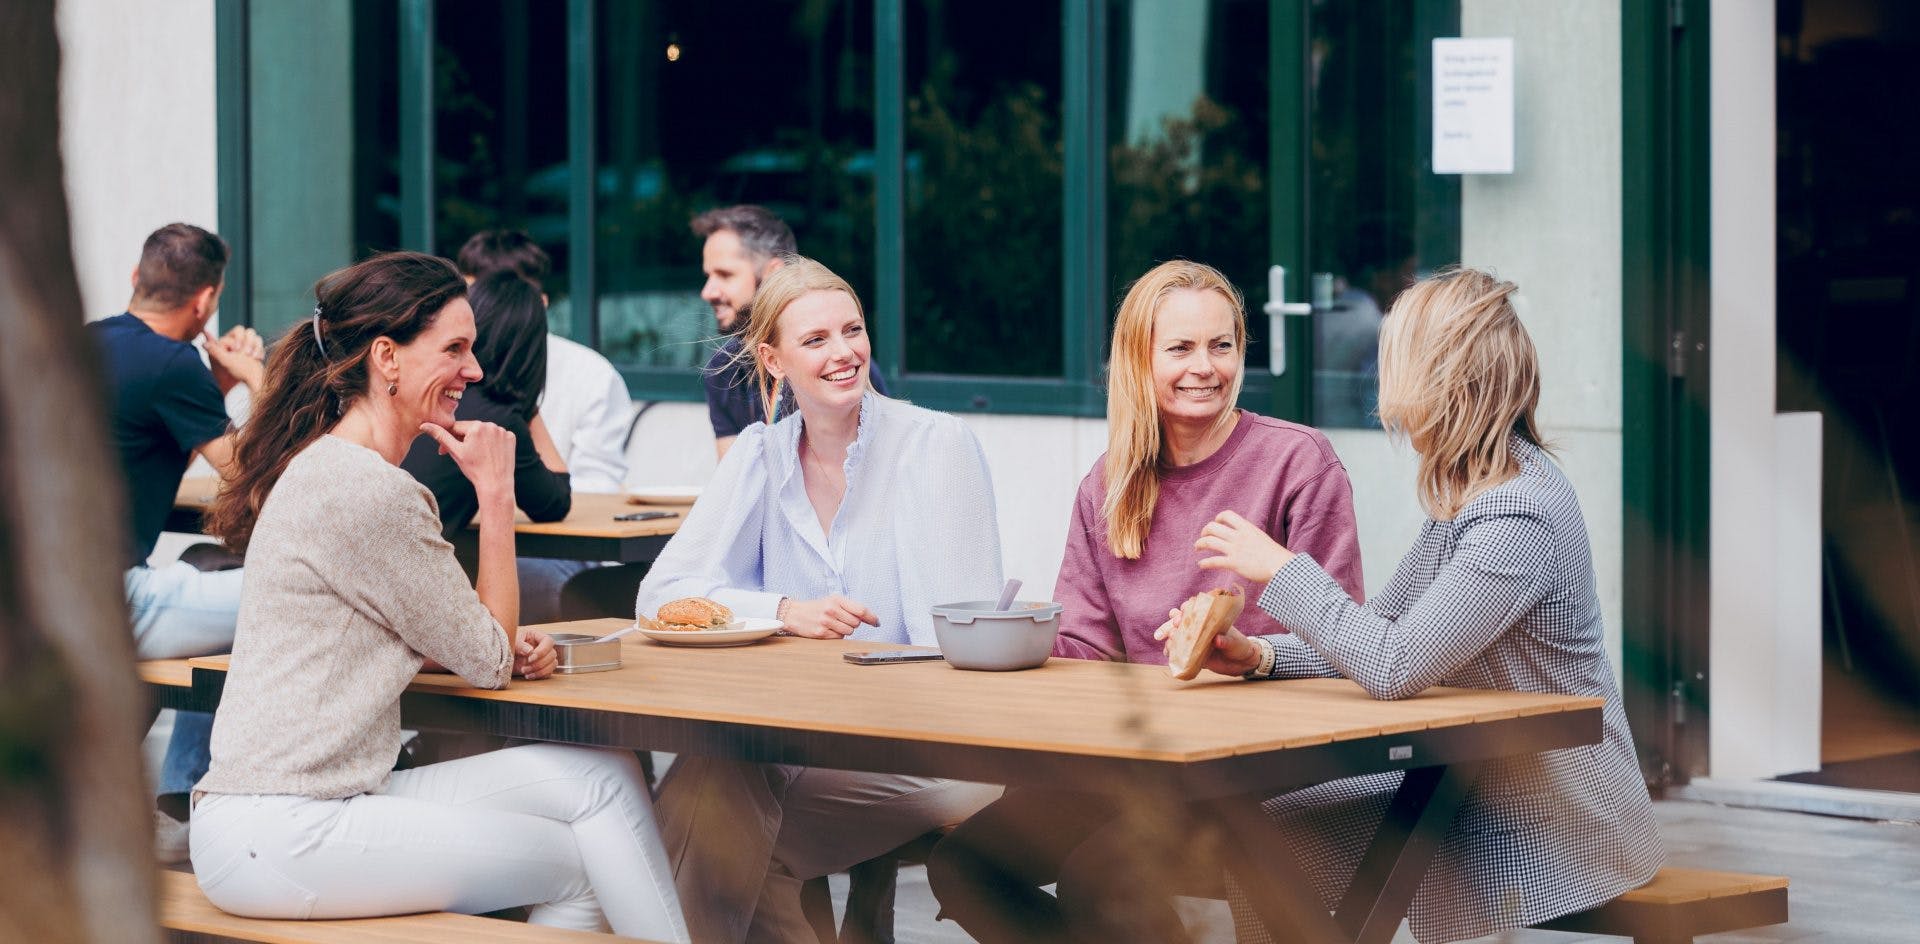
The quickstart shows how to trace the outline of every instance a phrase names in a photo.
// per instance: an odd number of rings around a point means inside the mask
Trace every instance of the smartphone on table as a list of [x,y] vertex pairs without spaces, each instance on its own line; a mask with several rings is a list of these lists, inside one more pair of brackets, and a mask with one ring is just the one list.
[[615,521],[629,522],[653,520],[677,517],[679,513],[674,511],[646,510],[613,516]]
[[943,658],[940,651],[933,647],[911,647],[903,649],[853,652],[844,653],[843,657],[847,662],[858,665],[869,665],[929,661],[938,661]]

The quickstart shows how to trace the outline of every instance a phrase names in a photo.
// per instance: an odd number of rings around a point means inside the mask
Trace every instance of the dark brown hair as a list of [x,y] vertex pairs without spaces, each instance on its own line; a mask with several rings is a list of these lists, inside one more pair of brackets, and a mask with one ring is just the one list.
[[229,247],[221,238],[200,227],[184,223],[172,223],[153,232],[145,241],[135,279],[134,293],[128,307],[169,311],[187,304],[201,289],[221,285],[230,255]]
[[328,432],[352,404],[370,392],[370,378],[366,362],[372,343],[382,336],[404,345],[429,328],[447,304],[466,295],[466,285],[451,263],[438,257],[414,252],[390,252],[323,276],[314,289],[317,305],[313,316],[296,322],[277,342],[267,364],[264,389],[256,396],[249,419],[239,430],[233,459],[234,475],[207,511],[206,529],[237,551],[244,551],[264,502],[294,456]]
[[477,333],[474,353],[484,374],[479,386],[481,393],[529,422],[535,415],[547,378],[547,316],[539,288],[511,271],[499,270],[472,283],[467,296],[474,311]]
[[477,280],[501,270],[509,270],[542,290],[551,273],[551,260],[548,254],[522,230],[489,229],[478,232],[471,236],[458,252],[456,263],[462,276]]

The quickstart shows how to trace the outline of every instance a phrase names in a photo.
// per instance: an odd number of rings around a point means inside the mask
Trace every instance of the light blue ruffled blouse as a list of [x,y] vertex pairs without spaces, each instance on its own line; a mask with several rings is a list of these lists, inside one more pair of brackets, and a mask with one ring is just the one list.
[[938,604],[996,599],[1003,574],[992,485],[984,453],[972,431],[960,419],[869,392],[862,400],[857,433],[844,462],[846,492],[829,531],[824,533],[805,491],[798,450],[803,418],[793,413],[771,426],[759,422],[744,429],[719,465],[713,479],[641,583],[636,610],[650,617],[664,601],[703,595],[726,605],[741,617],[774,617],[782,597],[805,601],[839,593],[869,607],[879,619],[879,627],[861,625],[850,639],[934,645],[930,608]]

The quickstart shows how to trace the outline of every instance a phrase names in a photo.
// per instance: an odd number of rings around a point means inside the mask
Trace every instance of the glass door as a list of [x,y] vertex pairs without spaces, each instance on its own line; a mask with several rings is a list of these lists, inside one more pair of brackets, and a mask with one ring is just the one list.
[[1143,0],[1116,0],[1109,8],[1109,268],[1113,301],[1146,269],[1177,254],[1221,269],[1244,293],[1253,334],[1245,406],[1287,418],[1333,428],[1373,427],[1377,325],[1395,296],[1418,274],[1459,260],[1459,177],[1433,174],[1429,166],[1431,39],[1458,34],[1459,0],[1216,0],[1188,6]]

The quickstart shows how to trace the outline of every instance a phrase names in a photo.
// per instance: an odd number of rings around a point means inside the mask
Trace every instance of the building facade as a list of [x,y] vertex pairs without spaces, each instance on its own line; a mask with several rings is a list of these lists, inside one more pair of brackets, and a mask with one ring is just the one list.
[[[1106,447],[1102,379],[1106,330],[1127,283],[1157,261],[1180,256],[1216,264],[1243,289],[1253,330],[1244,406],[1326,428],[1353,479],[1369,589],[1382,585],[1420,525],[1410,455],[1372,420],[1372,331],[1405,279],[1459,262],[1517,281],[1546,377],[1541,419],[1587,514],[1609,636],[1651,779],[1760,778],[1818,765],[1822,565],[1818,527],[1819,424],[1779,417],[1775,370],[1775,9],[1738,0],[1157,0],[740,2],[331,0],[320,3],[63,1],[65,149],[79,272],[90,313],[112,314],[141,236],[174,218],[219,228],[237,250],[221,317],[275,336],[306,313],[314,279],[371,251],[404,247],[448,254],[483,226],[524,227],[555,256],[553,329],[604,351],[647,407],[630,448],[633,484],[699,483],[714,467],[696,370],[714,336],[687,218],[710,205],[761,202],[792,222],[803,250],[849,277],[867,305],[880,369],[897,395],[966,417],[993,463],[1008,574],[1048,588],[1058,568],[1075,487]],[[1436,38],[1510,39],[1512,169],[1498,174],[1435,172]],[[1310,306],[1311,315],[1266,315],[1268,302]]]

